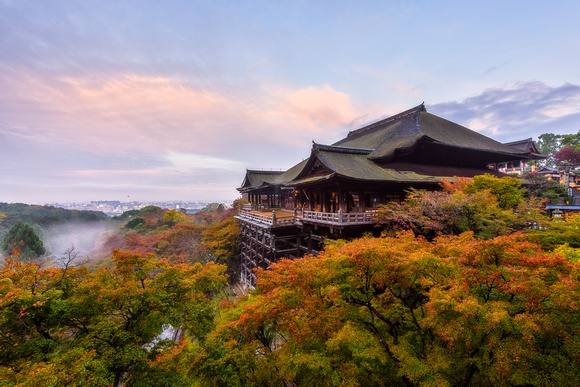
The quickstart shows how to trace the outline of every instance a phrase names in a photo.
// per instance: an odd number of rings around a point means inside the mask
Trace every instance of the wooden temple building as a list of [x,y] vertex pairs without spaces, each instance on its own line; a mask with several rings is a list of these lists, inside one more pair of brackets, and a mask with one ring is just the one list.
[[250,202],[239,210],[238,218],[241,229],[241,282],[253,288],[256,280],[254,268],[266,268],[281,257],[296,258],[321,251],[325,237],[333,239],[355,237],[374,228],[379,205],[404,199],[406,190],[410,188],[436,190],[443,179],[451,179],[455,176],[468,177],[489,173],[498,176],[506,176],[497,170],[497,165],[534,158],[534,151],[502,144],[476,132],[427,112],[424,104],[350,132],[346,137],[331,145],[312,144],[310,157],[284,172],[248,170],[239,191]]

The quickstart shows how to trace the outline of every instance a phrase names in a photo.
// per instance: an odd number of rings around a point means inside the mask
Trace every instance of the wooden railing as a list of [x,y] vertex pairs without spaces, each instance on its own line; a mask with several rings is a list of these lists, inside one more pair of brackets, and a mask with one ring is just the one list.
[[295,210],[293,215],[278,216],[274,210],[270,215],[266,213],[262,214],[243,208],[239,210],[239,217],[245,220],[269,225],[273,227],[290,225],[295,224],[300,221],[304,221],[312,223],[317,223],[340,226],[345,225],[349,225],[372,224],[377,222],[377,211],[375,210],[362,213],[331,213],[312,211]]
[[369,211],[362,213],[328,213],[312,211],[303,211],[302,220],[307,221],[336,225],[372,224],[377,222],[377,210],[373,211]]
[[281,226],[294,224],[296,222],[296,218],[294,215],[288,216],[277,216],[274,210],[272,213],[267,215],[265,214],[261,214],[244,209],[239,210],[239,217],[251,221],[265,224],[273,226]]

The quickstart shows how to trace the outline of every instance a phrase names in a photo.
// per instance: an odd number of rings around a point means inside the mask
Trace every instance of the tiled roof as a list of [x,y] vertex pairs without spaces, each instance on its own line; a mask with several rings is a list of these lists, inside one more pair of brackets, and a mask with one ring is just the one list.
[[545,159],[548,157],[541,154],[536,147],[534,142],[532,138],[528,138],[523,140],[510,142],[503,144],[520,150],[530,152],[530,159]]
[[390,163],[383,167],[378,165],[363,154],[345,152],[344,148],[327,146],[328,147],[313,147],[313,154],[311,158],[319,161],[327,171],[325,175],[309,176],[307,170],[294,181],[288,184],[295,185],[322,181],[336,176],[364,181],[375,181],[399,183],[439,183],[443,178],[451,180],[455,176],[471,177],[487,173],[503,176],[501,173],[487,169],[456,166],[443,166],[406,163]]
[[246,170],[246,174],[242,186],[238,190],[254,189],[259,188],[272,183],[281,175],[285,172],[281,171],[274,171],[252,170]]
[[338,146],[374,149],[368,158],[376,160],[393,158],[398,152],[411,150],[421,139],[454,148],[461,148],[508,155],[513,158],[518,157],[524,158],[529,152],[504,145],[490,138],[457,124],[434,115],[427,112],[423,104],[412,109],[349,133],[347,137],[332,145]]
[[[428,113],[423,104],[416,107],[350,132],[345,138],[332,145],[313,144],[310,158],[302,161],[284,173],[257,171],[248,171],[244,185],[240,190],[264,187],[268,185],[289,186],[319,182],[335,177],[340,177],[364,181],[411,183],[435,183],[454,176],[473,176],[484,173],[501,174],[485,168],[485,164],[490,162],[518,160],[535,157],[530,148],[524,149],[518,144],[526,143],[532,139],[510,144],[503,144],[462,126]],[[430,161],[433,157],[430,152],[439,153],[439,165]],[[406,154],[414,156],[410,158],[400,156]],[[441,157],[442,153],[452,157]]]

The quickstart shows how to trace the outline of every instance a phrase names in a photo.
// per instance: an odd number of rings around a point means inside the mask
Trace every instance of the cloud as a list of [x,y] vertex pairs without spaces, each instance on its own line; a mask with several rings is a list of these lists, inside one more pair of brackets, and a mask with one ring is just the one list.
[[80,185],[88,187],[98,183],[111,189],[128,184],[150,192],[157,185],[180,187],[217,183],[236,187],[246,167],[288,168],[308,155],[311,140],[331,142],[332,138],[340,138],[362,115],[363,107],[354,103],[348,95],[329,86],[298,88],[263,85],[250,90],[237,90],[219,85],[210,89],[197,86],[186,80],[159,75],[147,76],[134,73],[112,74],[46,76],[26,69],[13,70],[0,76],[0,87],[5,86],[10,93],[0,95],[0,137],[2,141],[0,159],[7,161],[0,168],[4,176],[4,183],[0,183],[0,192],[19,188],[31,192],[33,184],[68,186],[70,190],[80,190]]
[[348,95],[337,91],[326,85],[322,87],[310,87],[298,90],[280,90],[274,94],[279,97],[279,109],[276,113],[283,119],[290,118],[298,130],[312,133],[318,133],[330,127],[340,127],[346,125],[356,118],[358,114],[357,109]]
[[237,159],[243,158],[246,150],[253,154],[259,149],[265,150],[269,147],[300,147],[313,138],[325,138],[327,133],[335,132],[360,117],[363,109],[355,104],[348,95],[330,87],[284,88],[266,85],[252,91],[229,90],[219,85],[211,89],[200,88],[182,80],[159,76],[146,76],[135,74],[124,74],[85,76],[74,77],[70,75],[44,79],[37,74],[21,71],[0,77],[0,85],[11,91],[10,96],[0,96],[0,132],[26,140],[31,138],[48,143],[61,144],[99,154],[160,153],[171,151],[223,158],[221,152]]
[[222,170],[239,170],[243,168],[243,164],[238,161],[224,159],[220,158],[204,156],[193,154],[172,152],[168,152],[167,158],[170,163],[172,168],[176,168],[178,172],[187,173],[192,172],[200,168],[212,169],[217,171]]
[[492,137],[501,141],[508,141],[532,137],[536,138],[543,133],[572,133],[580,130],[580,86],[568,83],[555,87],[536,81],[534,82],[519,82],[486,90],[480,94],[466,99],[460,102],[446,102],[428,106],[429,111],[440,116]]

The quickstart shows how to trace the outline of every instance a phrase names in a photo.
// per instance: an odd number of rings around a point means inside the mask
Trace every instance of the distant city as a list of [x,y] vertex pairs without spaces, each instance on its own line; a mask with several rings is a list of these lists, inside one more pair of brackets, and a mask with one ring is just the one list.
[[[71,203],[47,203],[47,205],[72,210],[100,211],[110,216],[120,215],[124,212],[131,210],[137,210],[147,206],[157,206],[166,209],[172,209],[181,210],[191,214],[195,213],[207,206],[211,202],[199,201],[151,201],[147,202],[135,201],[126,202],[116,201],[89,201],[91,202]],[[213,202],[223,204],[225,208],[231,207],[231,201],[217,201]]]

